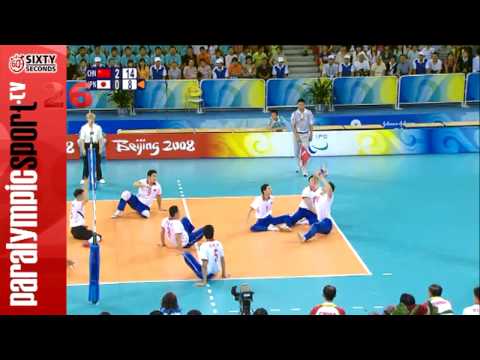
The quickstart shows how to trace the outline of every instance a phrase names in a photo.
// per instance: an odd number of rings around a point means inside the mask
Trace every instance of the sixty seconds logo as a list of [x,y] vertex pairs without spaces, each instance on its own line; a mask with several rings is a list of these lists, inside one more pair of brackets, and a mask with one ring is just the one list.
[[57,54],[15,54],[9,58],[9,68],[11,72],[15,74],[19,74],[23,72],[28,73],[57,73]]

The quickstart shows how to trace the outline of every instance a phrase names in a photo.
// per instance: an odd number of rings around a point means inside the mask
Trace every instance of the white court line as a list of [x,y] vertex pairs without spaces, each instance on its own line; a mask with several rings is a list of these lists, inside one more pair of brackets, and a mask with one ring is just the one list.
[[332,222],[336,227],[338,231],[345,241],[346,243],[354,254],[357,259],[361,264],[368,275],[372,275],[372,274],[360,256],[357,252],[353,247],[345,235],[332,217]]
[[391,276],[394,274],[390,273],[384,273],[381,275],[386,276]]
[[373,306],[373,308],[378,309],[383,309],[384,307],[385,306],[378,305],[377,306]]
[[[284,276],[246,277],[232,277],[224,279],[220,278],[213,280],[217,281],[250,280],[290,279],[307,278],[313,278],[348,277],[354,277],[369,276],[372,274],[360,274],[337,274],[315,275],[288,276]],[[150,280],[128,281],[102,282],[99,284],[104,285],[130,284],[141,283],[157,283],[184,282],[195,282],[199,280],[186,279],[172,280],[166,280],[160,279],[158,280]],[[84,286],[89,284],[87,283],[80,283],[76,284],[69,284],[66,286]],[[209,287],[209,284],[206,285]]]
[[290,311],[299,311],[302,309],[298,308],[291,308]]
[[280,309],[270,309],[271,312],[280,312]]

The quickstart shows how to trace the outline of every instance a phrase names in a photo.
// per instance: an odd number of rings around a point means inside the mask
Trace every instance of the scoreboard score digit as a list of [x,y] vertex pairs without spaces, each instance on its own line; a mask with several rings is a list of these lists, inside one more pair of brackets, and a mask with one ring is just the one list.
[[[137,68],[96,68],[92,67],[87,69],[86,76],[86,81],[88,84],[90,90],[137,90],[138,87]],[[142,86],[145,83],[142,79]],[[143,89],[143,86],[140,88]]]

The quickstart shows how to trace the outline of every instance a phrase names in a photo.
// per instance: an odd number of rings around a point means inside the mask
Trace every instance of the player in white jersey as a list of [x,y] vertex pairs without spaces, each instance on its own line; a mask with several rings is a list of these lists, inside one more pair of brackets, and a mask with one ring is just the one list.
[[313,137],[313,131],[314,117],[312,112],[305,108],[305,102],[302,98],[297,101],[297,110],[292,113],[291,120],[292,132],[294,136],[294,152],[298,162],[299,170],[296,172],[302,171],[304,177],[308,177],[307,171],[308,159],[303,163],[301,156],[301,148],[308,149]]
[[186,216],[180,219],[180,212],[177,206],[175,204],[169,208],[169,217],[163,219],[161,225],[161,243],[158,245],[167,246],[168,241],[168,247],[180,249],[189,247],[199,240],[203,237],[203,227],[197,230]]
[[464,309],[462,314],[465,315],[480,315],[480,287],[476,287],[474,290],[474,305],[467,307]]
[[[93,232],[86,227],[85,222],[85,206],[88,202],[88,182],[84,182],[84,189],[75,189],[73,195],[74,199],[71,204],[70,219],[70,225],[71,233],[75,239],[83,240],[83,246],[88,247],[89,243],[93,243]],[[103,236],[97,233],[97,241],[100,242]]]
[[201,279],[201,282],[197,283],[197,286],[205,286],[209,280],[217,274],[221,272],[221,278],[227,278],[224,251],[223,247],[220,241],[214,239],[214,229],[212,225],[206,225],[203,230],[206,240],[198,249],[200,263],[190,252],[185,252],[183,255],[186,263],[193,271],[197,277]]
[[331,181],[327,181],[324,174],[322,172],[318,172],[317,175],[323,186],[322,191],[319,195],[315,200],[315,206],[317,217],[317,223],[312,224],[308,232],[304,234],[298,232],[298,236],[302,242],[306,242],[313,237],[318,233],[325,234],[325,235],[330,233],[332,229],[333,225],[331,217],[331,206],[333,202],[334,198],[333,194],[335,189],[335,185]]
[[133,195],[130,191],[123,191],[115,213],[111,217],[116,218],[123,214],[126,204],[127,204],[143,217],[148,219],[150,215],[151,206],[156,198],[159,211],[165,211],[161,205],[161,201],[162,189],[160,185],[157,181],[157,173],[154,169],[147,172],[147,178],[136,181],[133,186],[139,189],[137,195]]
[[[251,204],[247,217],[247,223],[252,212],[255,211],[257,222],[249,228],[252,232],[269,231],[291,231],[290,227],[286,224],[290,224],[290,215],[285,215],[274,217],[272,215],[272,208],[273,204],[272,189],[269,184],[263,184],[261,187],[261,196],[257,196]],[[274,225],[281,225],[278,227]]]
[[443,290],[441,286],[437,284],[433,284],[429,286],[428,291],[429,298],[427,302],[431,304],[436,307],[439,315],[454,315],[451,303],[447,300],[441,297]]
[[290,216],[290,221],[289,226],[293,226],[297,223],[303,219],[307,219],[309,226],[317,222],[317,216],[315,207],[314,203],[315,204],[320,195],[323,190],[319,186],[319,178],[315,175],[311,175],[308,180],[310,184],[304,188],[301,195],[302,199],[297,210],[294,214]]

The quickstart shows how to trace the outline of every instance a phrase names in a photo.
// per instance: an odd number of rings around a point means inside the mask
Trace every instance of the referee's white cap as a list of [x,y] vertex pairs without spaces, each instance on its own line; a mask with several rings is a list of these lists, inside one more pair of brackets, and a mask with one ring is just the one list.
[[154,62],[161,62],[161,58],[159,57],[155,57],[154,60]]
[[335,55],[332,54],[328,56],[328,59],[335,59]]
[[278,62],[284,62],[284,57],[280,56],[278,58]]
[[223,63],[223,60],[220,58],[219,57],[216,61],[216,63],[219,63],[217,64],[222,63]]

